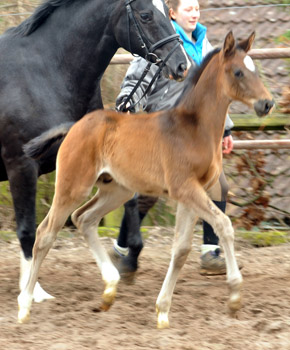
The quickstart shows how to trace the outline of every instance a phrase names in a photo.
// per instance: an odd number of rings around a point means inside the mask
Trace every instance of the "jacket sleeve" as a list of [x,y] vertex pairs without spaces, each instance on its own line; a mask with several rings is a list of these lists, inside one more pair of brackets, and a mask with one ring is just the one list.
[[229,136],[231,133],[231,129],[233,128],[234,124],[229,115],[230,114],[227,114],[225,124],[225,128],[223,137]]
[[[126,96],[128,96],[135,86],[142,75],[148,63],[143,57],[137,57],[131,62],[121,86],[121,90],[116,100],[116,107],[120,104]],[[147,74],[135,92],[131,99],[132,101],[131,105],[137,103],[133,110],[135,112],[142,111],[146,105],[147,101],[147,95],[142,98],[143,94],[150,83],[155,73],[157,72],[158,68],[156,65],[152,64]],[[150,89],[154,89],[155,83],[154,83]]]
[[213,50],[213,46],[212,46],[207,38],[208,37],[205,37],[203,43],[202,52],[202,56],[205,57],[209,52]]

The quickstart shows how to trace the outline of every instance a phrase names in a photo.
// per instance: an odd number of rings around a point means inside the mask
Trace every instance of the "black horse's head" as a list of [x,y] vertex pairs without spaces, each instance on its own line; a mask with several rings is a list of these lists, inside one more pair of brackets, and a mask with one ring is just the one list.
[[186,56],[179,37],[175,32],[168,16],[168,9],[163,0],[124,0],[119,2],[119,4],[116,9],[119,15],[118,19],[118,23],[114,23],[115,29],[115,36],[118,44],[132,53],[137,54],[156,64],[166,64],[163,72],[166,76],[178,80],[182,80],[188,65],[188,60]]

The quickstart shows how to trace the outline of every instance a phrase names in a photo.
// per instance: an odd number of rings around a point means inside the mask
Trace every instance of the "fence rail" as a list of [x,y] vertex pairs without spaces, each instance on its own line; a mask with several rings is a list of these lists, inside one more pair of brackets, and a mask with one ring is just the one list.
[[[253,49],[249,51],[249,55],[254,59],[269,59],[286,58],[290,58],[290,48],[270,48],[268,49]],[[111,64],[128,64],[132,61],[134,57],[130,54],[116,54],[112,59],[110,63]]]
[[234,143],[234,150],[247,149],[290,149],[290,139],[285,139],[283,140],[235,140]]

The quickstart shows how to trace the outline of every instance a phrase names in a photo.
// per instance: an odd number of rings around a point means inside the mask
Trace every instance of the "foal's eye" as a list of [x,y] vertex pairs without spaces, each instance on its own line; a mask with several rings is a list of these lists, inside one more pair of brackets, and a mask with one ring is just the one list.
[[244,75],[242,71],[240,70],[236,70],[234,73],[235,77],[238,78],[242,78]]
[[152,18],[152,14],[151,14],[147,12],[142,12],[144,13],[140,13],[141,20],[146,21],[150,21]]

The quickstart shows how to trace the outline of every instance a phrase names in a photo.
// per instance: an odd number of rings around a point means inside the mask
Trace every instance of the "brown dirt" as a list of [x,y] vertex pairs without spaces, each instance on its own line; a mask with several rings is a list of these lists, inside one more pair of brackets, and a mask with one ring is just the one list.
[[[0,240],[0,303],[1,307],[0,320],[0,349],[11,350],[35,350],[109,349],[128,350],[134,349],[215,350],[265,350],[269,349],[290,350],[290,275],[289,244],[266,248],[253,248],[241,240],[236,242],[237,256],[245,264],[242,272],[244,277],[243,294],[243,308],[235,320],[227,314],[227,301],[228,293],[225,276],[211,277],[202,277],[198,272],[200,235],[195,238],[193,249],[181,273],[175,289],[170,315],[171,329],[156,330],[155,302],[168,266],[170,255],[171,230],[154,229],[148,239],[140,260],[140,267],[135,284],[131,285],[120,282],[116,302],[108,313],[98,312],[103,286],[99,271],[86,246],[79,236],[58,239],[42,266],[40,280],[43,287],[57,298],[40,304],[33,304],[30,324],[17,325],[17,306],[19,263],[19,248],[16,238],[9,242]],[[108,248],[111,243],[108,238],[104,238],[103,242]]]

